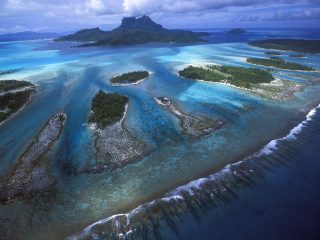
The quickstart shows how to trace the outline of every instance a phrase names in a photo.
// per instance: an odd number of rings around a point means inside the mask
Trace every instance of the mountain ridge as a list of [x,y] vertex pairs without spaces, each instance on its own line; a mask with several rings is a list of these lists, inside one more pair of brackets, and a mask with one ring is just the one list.
[[206,33],[197,33],[185,30],[172,30],[164,28],[163,26],[153,21],[149,16],[144,15],[138,18],[134,17],[127,17],[123,18],[120,26],[110,31],[104,31],[99,28],[83,29],[73,34],[58,38],[56,41],[72,41],[83,42],[84,44],[80,45],[81,47],[92,46],[117,45],[127,45],[160,42],[175,42],[182,43],[201,42],[205,41],[200,37],[207,35]]

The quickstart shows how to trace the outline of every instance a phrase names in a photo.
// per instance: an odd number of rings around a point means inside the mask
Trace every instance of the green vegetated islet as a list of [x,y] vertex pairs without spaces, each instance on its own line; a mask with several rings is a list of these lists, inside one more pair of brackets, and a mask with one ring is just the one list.
[[266,59],[262,58],[248,58],[247,61],[248,63],[271,67],[274,67],[283,69],[296,70],[309,71],[313,71],[314,69],[307,66],[302,65],[297,63],[289,62],[279,58],[275,58],[275,57],[273,58]]
[[149,72],[145,71],[133,71],[135,72],[131,72],[125,73],[123,74],[118,76],[114,76],[110,81],[112,83],[134,83],[146,78],[149,77]]
[[250,45],[256,47],[267,49],[272,49],[288,51],[293,51],[311,53],[320,53],[320,40],[315,40],[295,39],[268,39],[264,40],[260,40],[249,42]]
[[94,96],[94,97],[92,101],[91,108],[92,112],[89,118],[89,122],[92,123],[96,123],[99,128],[103,128],[112,123],[120,119],[123,115],[125,111],[125,106],[128,102],[130,100],[126,97],[118,94],[112,93],[106,93],[101,90]]
[[9,116],[17,111],[29,100],[31,95],[34,91],[33,89],[29,89],[29,90],[13,93],[7,93],[1,96],[0,97],[0,109],[3,111],[0,111],[0,122],[6,120]]
[[254,68],[247,68],[228,66],[207,66],[207,68],[190,66],[180,71],[179,70],[179,75],[188,78],[214,82],[218,82],[225,81],[235,86],[247,88],[251,88],[252,84],[265,83],[269,83],[275,79],[269,72],[262,70]]
[[30,82],[26,81],[10,80],[1,80],[0,83],[0,92],[3,92],[16,89],[19,88],[26,87],[30,87],[34,85]]

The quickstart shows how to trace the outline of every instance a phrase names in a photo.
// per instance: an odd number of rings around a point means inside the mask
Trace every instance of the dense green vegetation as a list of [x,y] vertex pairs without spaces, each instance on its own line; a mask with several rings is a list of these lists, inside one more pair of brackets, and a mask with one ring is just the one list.
[[149,77],[149,72],[147,71],[135,71],[133,72],[125,73],[121,75],[117,76],[115,76],[109,81],[112,83],[133,83],[138,82],[138,81],[146,78]]
[[314,69],[300,64],[284,61],[283,59],[277,58],[264,59],[262,58],[248,58],[247,61],[249,63],[265,66],[269,66],[284,69],[296,70],[313,71]]
[[278,56],[282,54],[279,52],[272,51],[268,51],[266,52],[265,53],[265,54],[274,56]]
[[31,95],[34,91],[33,89],[29,89],[29,90],[13,93],[7,93],[3,95],[0,96],[0,122],[1,122],[17,111],[29,100]]
[[226,82],[239,87],[250,88],[252,87],[252,84],[267,83],[271,82],[274,78],[269,72],[262,70],[254,68],[247,68],[228,66],[207,66],[207,68],[189,66],[183,70],[179,71],[179,75],[187,78],[196,79],[215,82],[219,82],[225,80]]
[[123,18],[122,23],[119,27],[107,32],[103,31],[98,28],[90,29],[85,29],[73,34],[59,38],[57,41],[70,41],[87,42],[84,44],[80,45],[80,47],[94,46],[115,45],[126,45],[147,43],[156,42],[177,42],[181,43],[198,42],[203,42],[201,36],[207,35],[204,33],[195,33],[191,31],[177,30],[172,30],[166,29],[161,26],[153,21],[148,16],[144,16],[140,18],[128,17],[130,18]]
[[272,49],[290,51],[294,51],[312,53],[320,53],[320,40],[312,40],[292,39],[269,39],[267,40],[263,40],[253,41],[249,43],[251,45],[257,47],[268,49]]
[[94,97],[92,101],[91,107],[92,113],[89,118],[89,122],[94,123],[96,123],[99,128],[103,128],[107,126],[107,125],[116,121],[120,119],[123,115],[125,110],[125,106],[128,102],[129,99],[127,97],[119,95],[120,94],[108,94],[100,90]]
[[0,83],[0,92],[3,92],[19,88],[23,87],[34,86],[33,84],[27,81],[8,80],[1,80]]

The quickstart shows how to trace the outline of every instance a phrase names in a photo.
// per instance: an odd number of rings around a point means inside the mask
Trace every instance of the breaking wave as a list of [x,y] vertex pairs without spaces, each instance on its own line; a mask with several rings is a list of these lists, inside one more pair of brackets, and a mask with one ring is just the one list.
[[242,187],[254,184],[255,178],[264,178],[264,171],[294,158],[299,152],[299,148],[306,143],[306,139],[299,134],[308,126],[311,132],[319,133],[320,128],[319,124],[313,121],[320,108],[320,105],[308,113],[305,120],[291,130],[285,137],[270,141],[267,145],[253,155],[233,164],[229,164],[221,170],[205,178],[201,178],[190,182],[175,189],[165,194],[162,198],[143,204],[127,213],[114,215],[99,221],[87,227],[80,232],[67,238],[71,240],[84,239],[131,239],[135,236],[139,239],[161,239],[161,234],[159,230],[160,224],[166,223],[174,232],[178,231],[175,223],[179,220],[180,215],[186,212],[190,212],[195,216],[198,209],[203,210],[208,207],[215,206],[220,203],[229,201],[236,196],[236,190]]

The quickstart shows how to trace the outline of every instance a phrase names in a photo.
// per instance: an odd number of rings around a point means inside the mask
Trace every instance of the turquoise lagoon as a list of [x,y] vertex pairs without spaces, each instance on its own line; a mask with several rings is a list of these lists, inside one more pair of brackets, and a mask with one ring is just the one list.
[[[74,43],[56,43],[50,40],[0,43],[0,70],[19,69],[16,73],[1,77],[1,79],[11,78],[31,81],[37,86],[37,92],[30,104],[9,121],[0,126],[0,180],[14,166],[19,157],[51,116],[59,112],[65,112],[68,118],[65,128],[59,140],[44,157],[50,164],[53,173],[58,179],[56,187],[51,191],[27,200],[16,201],[0,207],[1,236],[5,239],[62,239],[79,231],[91,224],[115,214],[124,213],[144,203],[160,197],[166,192],[191,181],[218,171],[228,164],[236,162],[253,153],[273,139],[286,135],[288,131],[302,121],[309,110],[320,102],[320,85],[312,84],[286,101],[268,100],[246,91],[222,84],[194,81],[181,78],[176,74],[178,70],[189,64],[219,64],[239,66],[251,66],[244,61],[248,57],[263,57],[265,50],[251,47],[245,42],[206,44],[189,46],[173,45],[144,45],[131,47],[79,48],[71,48]],[[96,174],[80,174],[81,169],[95,163],[94,137],[86,124],[90,111],[91,99],[99,89],[109,92],[120,93],[129,97],[131,102],[125,122],[128,129],[151,147],[152,153],[144,159],[111,172]],[[226,122],[224,127],[211,135],[198,140],[190,140],[183,135],[177,118],[156,103],[154,98],[160,96],[170,97],[185,113],[199,114],[220,119]],[[146,70],[153,73],[149,79],[137,85],[125,86],[111,86],[108,81],[113,75],[134,70]],[[278,77],[299,83],[308,83],[319,79],[319,72],[306,73],[281,70],[274,73]],[[320,55],[310,55],[303,59],[289,59],[320,70]]]

